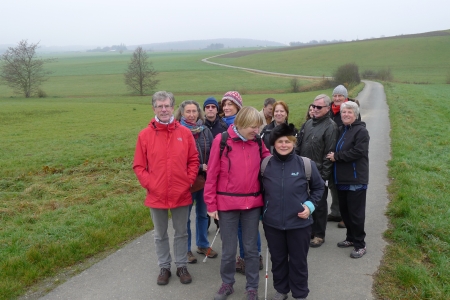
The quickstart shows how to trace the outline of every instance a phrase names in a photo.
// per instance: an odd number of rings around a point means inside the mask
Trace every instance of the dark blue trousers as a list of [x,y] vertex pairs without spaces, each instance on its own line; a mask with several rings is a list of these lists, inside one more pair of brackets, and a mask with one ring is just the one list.
[[287,294],[291,291],[293,298],[307,298],[309,293],[308,284],[308,271],[307,258],[309,247],[311,232],[311,226],[303,228],[288,230],[281,230],[268,226],[264,224],[264,229],[271,257],[274,289],[280,293]]

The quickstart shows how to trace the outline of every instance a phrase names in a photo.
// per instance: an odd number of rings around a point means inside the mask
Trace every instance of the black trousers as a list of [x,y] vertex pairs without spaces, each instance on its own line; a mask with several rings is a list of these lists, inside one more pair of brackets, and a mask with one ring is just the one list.
[[365,241],[364,241],[366,234],[364,230],[365,221],[366,199],[367,190],[349,191],[348,190],[344,191],[338,190],[339,206],[342,218],[345,224],[347,229],[347,233],[346,240],[354,243],[354,247],[358,249],[365,247]]
[[288,294],[291,290],[293,298],[307,298],[309,293],[308,284],[308,271],[307,258],[311,233],[311,225],[303,228],[288,230],[282,230],[271,227],[264,224],[263,225],[271,257],[273,280],[274,289],[280,293]]
[[325,234],[327,223],[328,207],[327,203],[328,191],[328,187],[324,186],[324,192],[321,199],[317,204],[317,206],[315,210],[312,215],[314,222],[312,226],[312,233],[313,233],[315,237],[323,238],[324,239],[325,238]]

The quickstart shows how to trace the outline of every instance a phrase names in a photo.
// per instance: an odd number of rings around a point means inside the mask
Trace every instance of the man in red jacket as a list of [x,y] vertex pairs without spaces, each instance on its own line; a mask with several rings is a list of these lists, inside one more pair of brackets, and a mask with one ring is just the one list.
[[182,284],[188,284],[193,280],[187,269],[187,251],[188,237],[186,224],[188,220],[189,206],[192,202],[190,188],[196,178],[199,167],[198,154],[193,136],[190,130],[180,124],[173,116],[175,101],[173,94],[163,91],[155,93],[152,98],[152,105],[155,116],[150,122],[147,128],[143,129],[139,134],[136,147],[133,165],[134,171],[140,183],[148,191],[144,204],[150,208],[151,217],[154,225],[154,238],[160,271],[157,281],[158,285],[166,285],[171,275],[170,269],[172,260],[170,253],[170,248],[168,234],[168,212],[171,211],[174,233],[173,252],[177,269],[176,273]]

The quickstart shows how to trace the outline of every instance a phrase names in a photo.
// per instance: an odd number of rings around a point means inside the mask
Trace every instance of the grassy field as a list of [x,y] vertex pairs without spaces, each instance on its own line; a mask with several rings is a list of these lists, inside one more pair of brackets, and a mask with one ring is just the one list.
[[450,204],[449,200],[450,189],[449,185],[450,177],[450,109],[447,103],[450,85],[420,85],[386,84],[385,88],[390,110],[392,150],[392,159],[389,163],[389,169],[391,202],[387,212],[391,225],[385,236],[390,242],[385,252],[385,256],[376,278],[375,290],[380,299],[450,299]]
[[[80,262],[115,249],[152,228],[148,211],[142,204],[146,192],[139,186],[131,167],[137,134],[153,116],[149,97],[130,96],[125,88],[122,75],[130,55],[81,53],[58,56],[58,62],[48,66],[55,72],[43,88],[49,97],[41,99],[17,97],[5,85],[0,87],[0,299],[16,298],[45,279],[74,268]],[[421,85],[391,83],[385,85],[390,108],[392,128],[392,160],[389,165],[392,183],[389,189],[392,199],[388,210],[391,226],[385,237],[391,241],[376,279],[375,292],[380,299],[450,299],[448,216],[450,212],[450,205],[447,199],[449,176],[449,111],[446,99],[450,91],[450,85],[435,84]],[[441,83],[450,68],[445,49],[449,48],[448,37],[427,38],[371,41],[298,50],[256,54],[239,58],[214,59],[219,62],[279,72],[321,76],[329,74],[348,57],[354,58],[353,62],[376,69],[385,67],[389,61],[395,78],[400,81]],[[303,120],[307,106],[316,95],[322,93],[331,94],[331,90],[289,94],[289,78],[266,76],[204,64],[199,60],[221,52],[184,52],[151,53],[151,59],[160,73],[158,89],[173,91],[178,103],[189,98],[201,102],[210,95],[220,98],[226,90],[239,90],[243,95],[244,104],[261,108],[264,98],[271,97],[287,101],[291,111],[290,121],[299,126]],[[415,51],[405,51],[405,45],[418,47]],[[352,91],[354,97],[361,86]],[[423,43],[429,47],[419,47]]]
[[367,70],[378,70],[382,68],[390,68],[395,80],[402,82],[419,83],[445,83],[446,77],[450,69],[450,35],[445,36],[372,40],[321,46],[285,51],[274,51],[236,57],[230,57],[226,58],[218,57],[210,60],[215,62],[256,69],[264,66],[264,70],[283,73],[322,76],[331,76],[338,66],[348,63],[356,63],[359,67],[360,72]]

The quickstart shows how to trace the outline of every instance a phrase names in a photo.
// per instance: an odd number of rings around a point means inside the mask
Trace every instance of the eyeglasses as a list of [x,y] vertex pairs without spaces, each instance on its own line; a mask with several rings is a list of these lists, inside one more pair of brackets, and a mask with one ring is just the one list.
[[155,107],[157,108],[156,109],[160,110],[165,109],[167,110],[172,107],[169,105],[159,105]]
[[312,108],[315,109],[321,110],[322,108],[327,107],[329,106],[321,106],[315,105],[311,105]]
[[206,104],[205,109],[211,109],[218,108],[214,105],[207,105]]

